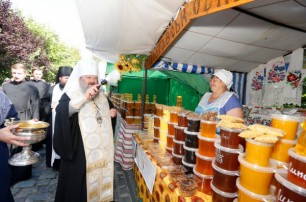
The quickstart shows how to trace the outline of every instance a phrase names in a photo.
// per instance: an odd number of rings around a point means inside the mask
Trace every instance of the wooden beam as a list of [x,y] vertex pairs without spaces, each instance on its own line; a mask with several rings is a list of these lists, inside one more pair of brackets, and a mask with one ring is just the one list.
[[184,28],[188,26],[193,19],[210,14],[216,12],[227,9],[247,3],[254,1],[255,0],[194,0],[184,4],[183,9],[179,11],[177,18],[173,21],[157,43],[153,50],[152,50],[145,63],[145,68],[151,68],[156,61],[163,55],[173,42],[180,34]]

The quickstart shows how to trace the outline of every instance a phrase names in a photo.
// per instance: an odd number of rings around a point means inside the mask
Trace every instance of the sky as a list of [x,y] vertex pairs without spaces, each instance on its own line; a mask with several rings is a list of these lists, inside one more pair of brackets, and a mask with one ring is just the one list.
[[25,17],[32,17],[36,22],[45,26],[59,35],[61,41],[68,45],[79,49],[82,55],[87,54],[85,48],[85,41],[81,24],[77,10],[75,0],[11,0],[13,9],[17,9],[21,11]]

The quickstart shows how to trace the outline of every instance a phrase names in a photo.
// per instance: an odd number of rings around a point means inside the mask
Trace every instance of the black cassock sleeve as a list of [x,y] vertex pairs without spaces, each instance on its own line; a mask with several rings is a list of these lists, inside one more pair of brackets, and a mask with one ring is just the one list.
[[[62,159],[66,161],[75,161],[76,156],[78,151],[79,138],[81,138],[80,130],[78,124],[78,113],[73,114],[70,118],[69,115],[69,104],[70,98],[66,95],[68,94],[63,94],[56,109],[56,114],[54,132],[54,149],[55,151],[61,158]],[[80,145],[81,147],[84,145]]]

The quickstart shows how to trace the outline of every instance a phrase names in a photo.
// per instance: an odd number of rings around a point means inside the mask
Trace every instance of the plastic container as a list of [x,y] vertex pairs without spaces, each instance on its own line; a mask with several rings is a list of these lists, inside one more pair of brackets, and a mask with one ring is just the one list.
[[291,140],[295,140],[296,138],[296,134],[298,129],[300,118],[298,117],[286,115],[276,114],[272,114],[271,126],[282,130],[285,132],[285,137],[284,135],[283,139]]
[[188,111],[186,111],[178,113],[178,126],[185,127],[189,126],[188,125],[187,117]]
[[197,172],[195,168],[193,168],[193,171],[196,176],[200,178],[199,182],[198,183],[198,191],[202,192],[209,195],[212,195],[212,191],[210,185],[211,182],[213,178],[213,175],[204,175],[198,172]]
[[185,141],[185,135],[184,131],[186,127],[182,127],[177,125],[174,125],[174,134],[175,138],[173,138],[179,141]]
[[238,189],[238,200],[236,201],[247,202],[254,202],[271,201],[271,202],[275,201],[275,196],[271,194],[267,195],[260,195],[250,191],[244,187],[240,184],[240,179],[238,178],[236,182],[236,185]]
[[172,154],[173,150],[174,149],[170,147],[166,147],[166,151],[171,154]]
[[252,164],[258,165],[260,166],[264,166],[264,167],[269,165],[269,161],[273,148],[274,144],[270,143],[264,143],[256,141],[252,139],[246,139],[246,144],[245,157],[246,161]]
[[235,129],[220,127],[220,132],[221,146],[230,148],[234,149],[238,149],[241,141],[241,139],[238,135],[245,130],[239,129]]
[[239,171],[231,171],[225,170],[216,166],[214,161],[213,160],[212,165],[214,171],[212,183],[215,187],[224,192],[232,193],[237,192],[236,181],[239,175]]
[[271,156],[272,159],[286,163],[290,162],[289,161],[289,157],[288,150],[296,145],[297,141],[298,140],[290,140],[280,139],[280,140],[276,142],[273,148]]
[[170,111],[170,122],[176,123],[177,125],[178,121],[178,112]]
[[164,143],[165,145],[167,142],[167,132],[169,131],[165,130],[160,130],[159,132],[160,138],[160,142]]
[[185,167],[187,171],[186,174],[192,174],[193,173],[193,169],[195,166],[195,164],[192,164],[185,161],[183,157],[182,162],[183,166]]
[[200,132],[201,136],[211,138],[215,138],[216,130],[216,128],[217,122],[201,120]]
[[295,147],[295,149],[296,153],[301,155],[305,157],[306,157],[306,120],[304,120],[301,124],[301,128],[304,130],[300,133],[297,144]]
[[174,136],[173,136],[169,134],[167,134],[167,147],[172,148],[174,147],[173,140]]
[[216,156],[216,152],[215,148],[214,143],[217,139],[218,138],[210,138],[204,137],[200,135],[198,135],[198,138],[199,154],[203,156],[214,157]]
[[187,127],[188,131],[193,132],[199,132],[200,130],[200,118],[197,118],[187,117]]
[[191,132],[186,129],[184,130],[185,136],[185,145],[190,148],[198,148],[198,136],[199,132]]
[[188,179],[187,178],[179,180],[179,189],[180,195],[184,196],[185,197],[189,197],[195,195],[196,192],[198,187],[197,183],[192,179]]
[[282,169],[278,169],[275,174],[276,184],[276,192],[275,190],[276,200],[277,202],[290,201],[298,202],[302,202],[306,201],[306,189],[302,188],[303,187],[298,186],[287,180],[287,170]]
[[190,148],[185,145],[184,146],[185,153],[184,158],[183,160],[187,163],[192,164],[196,164],[196,154],[195,154],[198,149],[196,148]]
[[163,130],[168,132],[168,121],[166,119],[162,118],[160,118],[160,130]]
[[177,125],[176,123],[172,122],[168,122],[168,134],[169,134],[174,136],[175,132],[174,130],[174,126]]
[[237,193],[238,192],[232,193],[230,193],[224,192],[216,188],[212,183],[211,181],[211,186],[210,184],[212,191],[212,201],[217,202],[233,202],[234,199],[238,196]]
[[125,119],[127,124],[133,124],[134,122],[134,117],[132,116],[126,116],[126,118]]
[[185,154],[184,143],[183,141],[179,141],[175,139],[174,138],[173,143],[174,146],[173,153],[177,155],[181,155],[183,156]]
[[158,116],[154,116],[154,126],[156,127],[160,127],[160,118],[162,117]]
[[273,167],[263,167],[256,165],[250,163],[245,160],[245,158],[244,154],[240,154],[238,158],[238,159],[240,163],[240,182],[242,186],[254,193],[262,195],[268,195],[273,176],[275,171]]
[[154,129],[154,137],[156,138],[160,138],[160,128],[155,126],[153,127]]
[[178,155],[173,152],[172,151],[173,161],[176,165],[182,165],[182,160],[184,156],[182,155]]
[[220,146],[220,140],[216,140],[218,141],[215,141],[214,145],[216,149],[216,153],[215,164],[219,167],[223,169],[231,171],[235,171],[239,170],[239,163],[238,158],[239,154],[243,152],[243,148],[240,144],[239,149],[232,149]]
[[294,184],[306,189],[306,157],[300,155],[295,152],[293,148],[292,148],[288,150],[289,156],[289,160],[288,177],[288,181],[294,183]]
[[213,175],[212,161],[216,158],[212,157],[209,157],[200,155],[197,150],[196,155],[196,166],[195,168],[198,173],[205,175]]

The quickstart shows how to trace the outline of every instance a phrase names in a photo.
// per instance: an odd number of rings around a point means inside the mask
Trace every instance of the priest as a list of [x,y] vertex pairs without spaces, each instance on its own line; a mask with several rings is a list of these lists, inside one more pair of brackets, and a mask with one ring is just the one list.
[[55,201],[72,201],[76,202],[95,201],[113,201],[113,186],[114,164],[114,151],[111,121],[109,106],[106,96],[99,90],[98,77],[98,65],[96,61],[90,60],[80,60],[74,69],[64,89],[64,93],[60,100],[56,110],[56,115],[54,133],[54,149],[61,158],[61,162]]
[[60,99],[63,94],[63,90],[66,84],[73,69],[69,66],[61,66],[58,70],[56,77],[56,81],[55,79],[56,84],[50,87],[48,91],[43,98],[41,102],[41,104],[44,108],[44,112],[43,116],[47,118],[44,119],[50,124],[50,127],[48,127],[47,135],[45,140],[46,146],[46,166],[48,167],[52,167],[56,170],[60,169],[59,168],[60,160],[59,154],[58,156],[53,149],[53,144],[54,124],[56,114],[55,109],[58,104],[59,99]]

